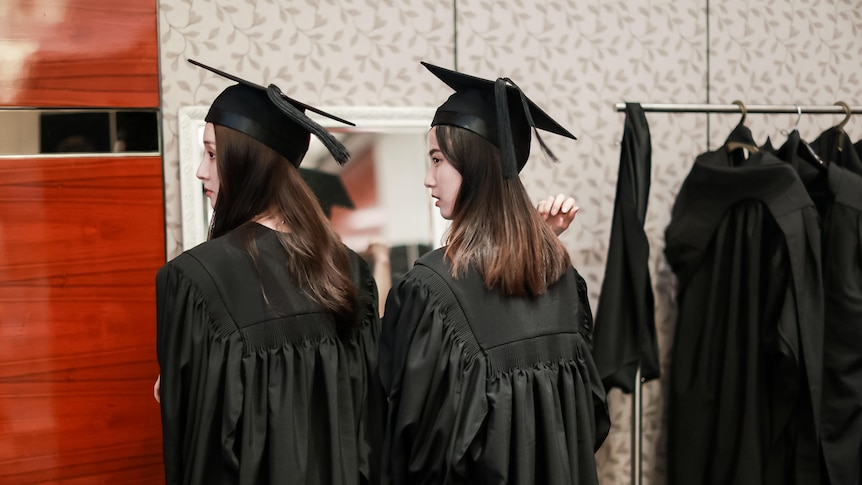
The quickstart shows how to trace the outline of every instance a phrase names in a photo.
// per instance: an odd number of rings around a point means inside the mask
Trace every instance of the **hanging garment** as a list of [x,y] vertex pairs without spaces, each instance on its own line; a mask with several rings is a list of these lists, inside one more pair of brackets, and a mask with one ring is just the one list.
[[834,163],[851,171],[852,172],[862,176],[862,162],[849,137],[843,129],[839,127],[831,127],[825,131],[810,144],[813,150],[822,158],[830,163]]
[[829,210],[823,216],[823,259],[825,306],[824,366],[821,430],[825,462],[831,485],[858,485],[862,479],[862,177],[836,165],[829,165],[829,178],[832,200]]
[[833,163],[826,168],[811,159],[797,133],[791,132],[787,141],[779,151],[778,156],[792,165],[798,172],[821,217],[823,278],[824,284],[824,373],[822,397],[821,431],[824,460],[831,485],[858,485],[862,479],[862,177]]
[[666,255],[678,279],[678,318],[672,353],[668,425],[668,479],[672,485],[704,484],[818,484],[820,479],[818,429],[822,355],[822,290],[819,229],[816,210],[794,169],[767,152],[752,153],[741,167],[730,160],[739,156],[723,148],[699,156],[679,192],[666,233]]
[[[738,166],[750,163],[747,153],[758,153],[760,149],[754,139],[751,130],[744,124],[745,114],[743,118],[731,132],[725,142],[723,149],[730,154],[728,161],[733,166]],[[771,146],[771,141],[764,145],[769,149]],[[756,158],[750,161],[755,163],[760,159]]]
[[634,391],[636,373],[640,366],[643,382],[660,377],[659,360],[654,315],[654,300],[648,265],[649,243],[643,228],[649,194],[651,161],[651,143],[648,123],[640,104],[627,102],[625,125],[622,139],[619,172],[606,268],[596,313],[593,354],[606,391],[618,386],[624,393]]
[[831,191],[828,184],[828,163],[817,155],[809,144],[802,139],[798,131],[794,129],[789,133],[786,142],[774,153],[778,158],[793,167],[817,207],[820,214],[824,213],[826,209],[823,203],[831,200]]

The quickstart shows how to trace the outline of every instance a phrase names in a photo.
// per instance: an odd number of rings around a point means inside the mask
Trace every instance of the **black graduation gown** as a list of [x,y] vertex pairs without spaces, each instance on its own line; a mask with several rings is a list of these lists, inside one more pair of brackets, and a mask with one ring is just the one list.
[[[376,344],[379,333],[376,290],[370,271],[358,255],[350,251],[353,279],[362,298],[358,326],[351,330],[337,330],[327,312],[305,296],[288,275],[284,266],[289,256],[278,241],[274,231],[252,222],[224,236],[199,245],[164,265],[157,274],[157,350],[161,373],[161,403],[166,483],[171,484],[357,484],[376,480],[382,424],[382,394],[376,376]],[[256,243],[261,261],[259,273],[242,243],[247,230]]]
[[678,195],[666,233],[666,256],[678,278],[678,318],[672,355],[668,423],[668,476],[670,484],[816,484],[819,480],[819,448],[817,422],[819,416],[822,355],[822,287],[820,258],[820,237],[817,212],[794,169],[769,153],[756,153],[741,167],[731,167],[725,148],[699,156]]
[[857,152],[852,142],[847,134],[840,128],[836,127],[832,127],[822,132],[810,145],[815,152],[830,163],[834,163],[855,173],[862,176],[862,158]]
[[594,354],[597,367],[607,391],[616,386],[626,393],[634,390],[636,372],[641,367],[641,380],[646,381],[660,377],[659,360],[655,325],[654,300],[648,265],[649,243],[643,228],[649,194],[651,161],[651,145],[649,129],[645,115],[639,104],[627,103],[614,210],[606,267],[596,314],[594,338]]
[[829,167],[829,186],[833,199],[823,218],[823,252],[825,303],[824,375],[821,421],[824,455],[831,485],[858,485],[862,479],[862,177],[832,163]]
[[608,433],[609,421],[604,390],[591,356],[590,339],[592,320],[584,281],[573,268],[539,298],[504,298],[498,291],[487,290],[475,269],[454,281],[440,249],[424,255],[388,295],[380,344],[380,375],[390,403],[384,447],[383,484],[596,484],[597,476],[594,453]]
[[799,173],[821,216],[823,278],[824,282],[824,359],[821,422],[822,443],[825,467],[832,485],[858,485],[862,476],[862,177],[833,163],[823,167],[803,158],[798,148],[803,143],[795,130],[778,153],[779,158],[790,163]]

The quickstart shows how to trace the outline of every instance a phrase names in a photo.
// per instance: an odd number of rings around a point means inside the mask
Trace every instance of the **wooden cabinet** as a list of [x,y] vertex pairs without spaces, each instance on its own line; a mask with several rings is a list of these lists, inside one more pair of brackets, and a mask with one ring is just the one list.
[[156,8],[156,0],[4,0],[0,22],[0,41],[3,51],[3,69],[0,75],[0,105],[27,107],[159,107],[158,46]]
[[[0,484],[163,483],[159,408],[152,396],[152,385],[158,372],[155,353],[155,273],[165,258],[162,158],[158,152],[145,155],[0,156]],[[0,81],[0,108],[159,108],[156,1],[152,0],[5,0],[0,19],[0,41],[5,53]]]

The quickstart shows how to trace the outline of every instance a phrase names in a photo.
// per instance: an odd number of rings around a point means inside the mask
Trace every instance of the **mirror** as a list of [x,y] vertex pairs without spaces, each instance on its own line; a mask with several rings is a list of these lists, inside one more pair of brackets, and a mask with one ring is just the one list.
[[158,110],[148,109],[1,109],[0,114],[0,155],[23,156],[31,155],[149,153],[158,154],[160,150]]
[[[336,206],[332,208],[331,221],[347,246],[361,254],[366,254],[371,242],[380,242],[389,245],[393,280],[412,266],[413,261],[426,251],[438,247],[448,223],[441,217],[423,183],[427,161],[427,134],[434,112],[433,108],[343,107],[320,106],[321,110],[356,123],[355,127],[345,126],[328,118],[310,114],[314,120],[332,131],[351,152],[351,160],[343,167],[339,167],[319,141],[312,135],[311,146],[300,167],[339,175],[355,207],[351,209]],[[211,210],[200,181],[194,176],[203,154],[202,141],[207,106],[189,106],[178,111],[183,250],[189,249],[206,240]]]

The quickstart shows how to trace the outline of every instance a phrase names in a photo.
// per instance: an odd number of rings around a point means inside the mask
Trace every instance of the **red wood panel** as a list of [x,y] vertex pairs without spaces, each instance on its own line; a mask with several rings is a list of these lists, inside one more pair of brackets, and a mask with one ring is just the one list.
[[156,0],[4,0],[0,22],[0,42],[3,46],[3,68],[0,72],[0,106],[65,107],[158,107],[158,49]]
[[162,161],[161,157],[0,159],[0,484],[73,483],[163,483],[159,408],[152,397],[152,383],[158,372],[155,354],[155,273],[165,259]]

